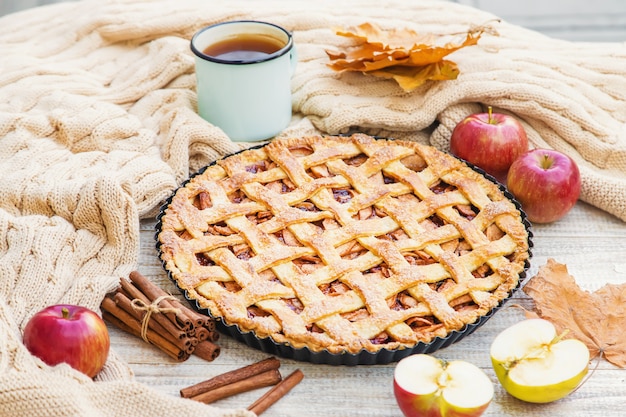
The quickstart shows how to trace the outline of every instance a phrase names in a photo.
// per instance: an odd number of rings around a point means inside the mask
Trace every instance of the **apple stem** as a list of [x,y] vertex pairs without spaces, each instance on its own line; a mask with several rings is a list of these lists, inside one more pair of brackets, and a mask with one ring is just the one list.
[[545,170],[549,169],[553,166],[553,162],[549,155],[545,154],[543,154],[540,161],[540,166]]
[[64,306],[61,310],[63,319],[67,319],[69,316],[69,309],[65,307]]
[[569,329],[565,329],[564,331],[555,337],[551,343],[551,344],[555,344],[562,340],[569,332]]
[[496,122],[493,118],[493,111],[492,106],[488,106],[488,123],[491,124],[496,124]]

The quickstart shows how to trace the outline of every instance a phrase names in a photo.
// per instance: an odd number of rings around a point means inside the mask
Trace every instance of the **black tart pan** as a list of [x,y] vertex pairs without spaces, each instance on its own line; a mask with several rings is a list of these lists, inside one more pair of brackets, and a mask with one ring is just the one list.
[[[332,353],[326,350],[316,351],[306,348],[296,348],[288,344],[278,343],[270,337],[260,338],[251,332],[241,330],[239,326],[226,323],[220,318],[215,318],[217,330],[250,347],[279,357],[318,364],[353,366],[360,365],[378,365],[396,362],[412,354],[424,353],[429,354],[452,345],[470,335],[485,323],[504,306],[509,299],[518,291],[527,277],[533,247],[531,225],[520,204],[508,190],[492,176],[467,161],[462,161],[467,165],[497,185],[507,199],[511,200],[519,211],[524,225],[528,234],[529,255],[523,270],[520,274],[517,286],[510,291],[508,297],[504,299],[495,307],[486,314],[478,318],[475,322],[465,325],[462,329],[452,331],[445,337],[437,337],[428,343],[418,342],[414,347],[392,350],[384,349],[374,352],[364,350],[358,353]],[[157,219],[155,230],[156,249],[161,260],[161,251],[158,236],[161,230],[161,221],[166,209],[169,205],[177,190],[161,206]],[[186,290],[180,288],[170,272],[165,268],[165,264],[162,260],[162,265],[170,278],[195,310],[212,317],[209,309],[201,308],[196,300],[191,298]],[[209,167],[217,162],[213,162],[194,174],[179,187],[183,188],[193,177],[201,174]],[[266,145],[264,144],[249,149],[259,148]],[[225,158],[236,154],[242,151],[223,157]]]

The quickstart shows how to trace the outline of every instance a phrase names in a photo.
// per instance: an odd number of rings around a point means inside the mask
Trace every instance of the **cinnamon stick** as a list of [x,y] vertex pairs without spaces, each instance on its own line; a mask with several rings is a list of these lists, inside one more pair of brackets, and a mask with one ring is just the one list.
[[182,389],[180,391],[180,396],[186,398],[194,397],[200,394],[241,380],[250,378],[255,375],[271,370],[277,370],[280,366],[280,361],[274,357],[270,357],[252,364],[216,376],[212,378]]
[[[162,325],[162,320],[158,320],[158,315],[151,315],[148,324],[149,328],[156,332],[181,349],[185,350],[190,354],[199,341],[189,338],[186,333],[175,327],[167,318],[163,321],[172,328],[167,328]],[[130,298],[121,292],[117,292],[111,296],[113,301],[122,309],[131,315],[141,323],[145,316],[145,312],[136,309],[132,304]]]
[[[148,332],[148,340],[162,351],[172,358],[178,361],[183,361],[189,358],[189,354],[188,353],[174,345],[156,333]],[[122,330],[141,338],[141,325],[134,319],[128,322],[124,321],[108,311],[103,307],[103,311],[102,315],[104,319],[113,324]]]
[[210,317],[206,315],[200,313],[184,305],[178,300],[172,300],[172,304],[176,307],[181,309],[185,314],[187,316],[194,322],[197,327],[202,327],[206,328],[210,331],[215,331],[216,328],[214,320]]
[[[129,281],[122,278],[120,281],[121,292],[126,295],[129,299],[134,300],[134,299],[141,300],[144,304],[149,305],[154,301],[144,294],[140,289],[136,287]],[[151,318],[153,318],[169,331],[173,335],[180,337],[187,334],[187,331],[174,320],[172,320],[165,315],[167,314],[151,315]]]
[[220,333],[216,330],[212,331],[210,331],[207,340],[208,340],[214,343],[218,341],[220,336]]
[[[210,317],[200,313],[190,307],[185,305],[180,301],[176,299],[171,299],[166,301],[172,306],[180,310],[182,318],[183,317],[191,322],[191,328],[195,327],[199,328],[201,327],[205,328],[211,332],[216,332],[216,328],[215,321]],[[130,280],[147,295],[153,300],[160,297],[169,295],[161,288],[152,283],[150,280],[137,271],[133,271],[129,276]]]
[[195,333],[194,337],[198,339],[199,342],[201,342],[209,339],[210,333],[210,332],[207,328],[203,327],[199,327],[195,329]]
[[273,369],[254,375],[248,378],[237,381],[199,394],[190,399],[208,404],[209,404],[221,399],[226,398],[241,393],[268,386],[274,385],[280,382],[282,379],[280,372],[276,369]]
[[197,344],[193,350],[193,354],[199,357],[208,361],[212,361],[219,356],[220,352],[220,347],[217,345],[207,340],[205,340]]
[[[109,297],[105,297],[101,304],[103,311],[103,317],[108,318],[110,322],[125,331],[143,339],[142,328],[142,323],[122,309]],[[145,335],[148,342],[154,345],[176,360],[183,360],[188,358],[190,354],[169,341],[160,334],[148,328]],[[108,313],[105,317],[104,312]]]
[[[144,304],[148,305],[154,302],[156,300],[150,298],[143,293],[140,289],[134,286],[131,282],[126,279],[123,279],[120,281],[121,285],[121,292],[126,295],[129,299],[134,300],[134,299],[141,300]],[[162,326],[169,330],[173,334],[182,337],[185,333],[184,334],[185,329],[170,320],[165,317],[162,313],[156,320],[158,320]]]
[[[162,296],[169,295],[159,287],[155,285],[146,277],[137,271],[132,271],[129,275],[130,279],[136,286],[151,302]],[[170,300],[163,300],[162,303],[163,307],[170,308],[178,308],[180,312],[178,313],[170,313],[166,314],[173,322],[179,324],[183,329],[188,330],[195,325],[194,321],[188,316],[184,310],[179,308],[180,303],[173,305]]]
[[174,359],[185,360],[192,354],[208,361],[214,360],[220,353],[220,347],[215,344],[219,337],[214,321],[211,317],[200,314],[186,307],[137,271],[133,271],[130,275],[131,280],[121,278],[119,288],[113,293],[106,296],[101,305],[111,323],[130,333],[143,339],[159,348]]
[[258,416],[274,404],[284,396],[302,380],[304,376],[301,370],[297,369],[292,373],[268,391],[252,404],[248,408],[248,410],[253,412]]
[[[203,334],[195,329],[191,328],[187,329],[182,328],[176,320],[168,318],[165,314],[154,314],[150,316],[171,334],[175,337],[183,339],[188,338],[193,346],[197,345],[201,340],[197,339],[199,335],[205,337],[213,342],[217,341],[219,337],[215,337],[216,331],[210,332],[208,336]],[[129,281],[125,279],[121,279],[119,292],[130,299],[137,300],[141,300],[145,305],[152,303],[151,300]],[[213,329],[215,329],[215,323],[213,323]]]

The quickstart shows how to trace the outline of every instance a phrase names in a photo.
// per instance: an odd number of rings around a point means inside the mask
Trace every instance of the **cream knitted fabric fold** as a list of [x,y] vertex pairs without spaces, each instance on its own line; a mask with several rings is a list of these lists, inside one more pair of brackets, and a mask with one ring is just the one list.
[[464,116],[490,105],[521,118],[534,145],[550,147],[569,153],[579,164],[583,177],[582,199],[626,220],[626,47],[622,44],[577,44],[551,39],[503,22],[493,24],[501,36],[484,35],[476,47],[466,48],[452,55],[462,71],[457,81],[429,83],[412,93],[404,93],[394,83],[358,74],[338,74],[328,69],[325,50],[343,46],[348,41],[334,34],[334,28],[371,21],[386,27],[409,27],[422,32],[457,33],[493,19],[489,14],[448,2],[432,1],[378,0],[258,1],[232,0],[142,1],[86,0],[33,9],[0,18],[0,315],[0,414],[4,416],[41,415],[70,416],[165,415],[246,416],[246,410],[225,410],[157,393],[135,381],[129,368],[113,352],[103,372],[93,382],[65,366],[50,368],[28,354],[21,342],[21,332],[27,320],[39,309],[57,302],[78,303],[97,310],[103,295],[136,266],[139,247],[138,219],[153,216],[161,203],[189,174],[217,158],[249,145],[231,142],[221,130],[204,122],[196,113],[195,80],[189,40],[195,31],[210,23],[241,18],[271,21],[293,31],[300,59],[292,83],[295,113],[293,123],[281,136],[320,132],[335,134],[354,130],[430,143],[446,151],[451,130]]

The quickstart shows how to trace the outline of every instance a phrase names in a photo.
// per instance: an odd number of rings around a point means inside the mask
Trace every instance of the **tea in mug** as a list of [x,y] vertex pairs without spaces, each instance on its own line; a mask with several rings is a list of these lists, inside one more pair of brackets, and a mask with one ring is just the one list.
[[291,33],[281,27],[268,22],[245,20],[221,22],[203,28],[194,34],[189,45],[195,57],[196,88],[198,114],[209,123],[222,129],[231,140],[239,142],[251,142],[271,139],[288,126],[292,119],[291,81],[297,62],[297,54]]
[[278,51],[285,46],[285,43],[277,39],[271,37],[254,34],[242,34],[225,39],[210,45],[202,51],[206,55],[218,59],[226,61],[242,62],[262,60],[268,56]]

